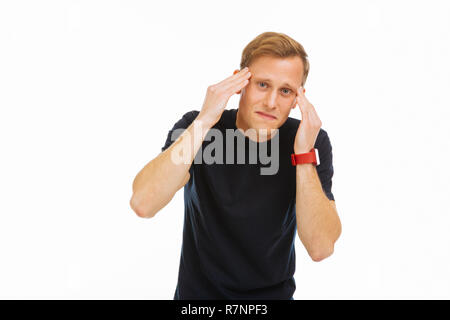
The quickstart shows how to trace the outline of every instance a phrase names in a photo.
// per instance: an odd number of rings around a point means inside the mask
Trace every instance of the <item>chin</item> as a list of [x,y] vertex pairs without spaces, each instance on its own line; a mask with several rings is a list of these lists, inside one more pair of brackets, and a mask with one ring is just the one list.
[[278,129],[278,126],[275,124],[272,125],[264,124],[260,122],[256,123],[253,124],[255,125],[251,127],[258,131],[261,130],[266,130],[269,135],[272,129]]

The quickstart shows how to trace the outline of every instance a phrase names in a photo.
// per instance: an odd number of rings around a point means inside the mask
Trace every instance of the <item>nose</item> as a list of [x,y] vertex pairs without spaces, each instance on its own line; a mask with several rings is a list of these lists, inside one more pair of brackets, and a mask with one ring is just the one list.
[[272,109],[276,107],[277,91],[275,90],[273,90],[268,92],[265,98],[265,103],[267,108]]

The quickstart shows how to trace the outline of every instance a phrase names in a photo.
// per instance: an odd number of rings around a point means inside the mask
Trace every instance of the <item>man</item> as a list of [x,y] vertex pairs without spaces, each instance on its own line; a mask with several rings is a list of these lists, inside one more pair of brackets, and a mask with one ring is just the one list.
[[[151,218],[169,202],[180,188],[184,187],[185,212],[183,238],[178,280],[174,299],[292,299],[296,286],[293,276],[295,271],[295,229],[313,261],[321,261],[333,253],[334,245],[342,230],[331,190],[333,172],[331,144],[327,132],[320,128],[322,124],[313,106],[307,99],[303,88],[310,67],[303,47],[285,34],[266,31],[250,42],[243,51],[240,71],[236,70],[233,75],[218,83],[209,87],[201,111],[193,110],[187,113],[174,125],[160,154],[143,168],[135,178],[130,205],[139,217]],[[271,174],[262,174],[262,162],[251,163],[246,155],[262,147],[263,143],[276,145],[270,156],[279,155],[279,167]],[[244,139],[244,145],[236,146],[235,141],[216,136],[213,143],[207,134],[213,130],[226,136],[226,129],[235,129],[235,137]],[[214,143],[223,144],[222,149],[214,147],[216,162],[200,161],[199,155]],[[229,99],[235,93],[241,94],[238,109],[224,110]],[[292,159],[291,154],[308,154],[310,160],[299,164]],[[302,121],[290,117],[288,113],[297,106],[301,109]],[[234,160],[240,149],[245,149],[245,163]],[[314,149],[317,149],[320,163],[314,162]],[[171,136],[178,128],[180,135]],[[233,161],[223,162],[224,157]]]

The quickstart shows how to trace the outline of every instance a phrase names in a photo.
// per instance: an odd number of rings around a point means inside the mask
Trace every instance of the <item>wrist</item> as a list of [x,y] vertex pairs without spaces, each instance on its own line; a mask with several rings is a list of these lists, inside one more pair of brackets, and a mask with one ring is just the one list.
[[202,129],[204,130],[208,130],[214,126],[214,123],[203,116],[199,114],[196,118],[195,121],[196,121],[200,124]]
[[309,153],[312,150],[310,149],[306,149],[302,148],[294,147],[294,153],[297,154]]

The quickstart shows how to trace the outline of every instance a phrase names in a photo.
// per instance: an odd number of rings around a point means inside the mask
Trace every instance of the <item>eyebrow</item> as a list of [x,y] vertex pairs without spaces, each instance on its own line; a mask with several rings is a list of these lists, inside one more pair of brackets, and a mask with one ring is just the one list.
[[[288,87],[295,92],[295,86],[291,85],[290,84],[285,82],[281,85],[284,86]],[[272,81],[270,79],[258,77],[255,77],[255,80],[262,81],[270,82],[271,83]]]

